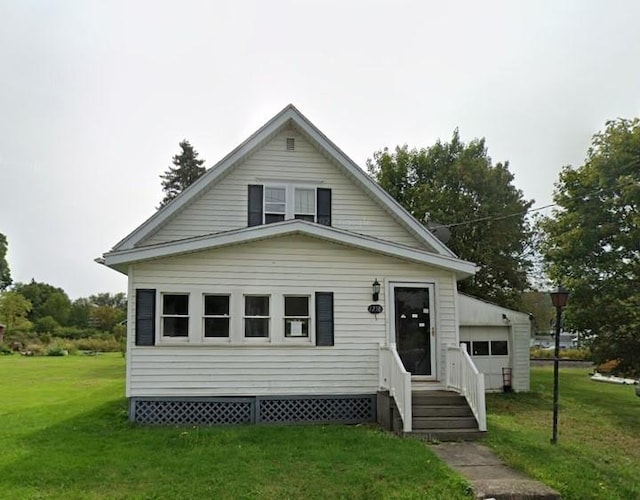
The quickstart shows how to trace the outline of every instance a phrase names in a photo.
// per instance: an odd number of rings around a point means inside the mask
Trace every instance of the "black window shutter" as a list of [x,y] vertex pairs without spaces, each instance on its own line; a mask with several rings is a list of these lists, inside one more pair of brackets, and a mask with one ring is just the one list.
[[327,188],[317,188],[317,222],[327,226],[331,226],[331,189]]
[[135,344],[141,346],[153,346],[155,343],[155,305],[156,289],[136,289],[136,311],[135,334]]
[[263,185],[248,185],[248,227],[260,225],[263,223]]
[[315,296],[316,320],[316,346],[334,346],[334,319],[333,296],[333,292],[316,292]]

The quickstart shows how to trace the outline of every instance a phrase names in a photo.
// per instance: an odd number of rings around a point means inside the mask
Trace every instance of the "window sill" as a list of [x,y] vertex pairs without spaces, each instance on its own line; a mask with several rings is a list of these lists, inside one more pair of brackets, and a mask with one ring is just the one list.
[[280,342],[276,343],[262,342],[243,342],[239,343],[225,342],[214,342],[206,341],[194,343],[174,342],[168,342],[164,341],[152,346],[130,346],[137,349],[160,348],[174,348],[176,347],[194,349],[203,348],[220,348],[224,349],[231,348],[292,348],[313,348],[317,349],[330,348],[332,349],[336,346],[317,346],[309,342]]

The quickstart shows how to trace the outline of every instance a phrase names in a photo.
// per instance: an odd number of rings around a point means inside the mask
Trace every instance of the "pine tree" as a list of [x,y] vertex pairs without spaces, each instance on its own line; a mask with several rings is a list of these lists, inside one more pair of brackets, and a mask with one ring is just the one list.
[[162,180],[162,188],[165,195],[160,205],[160,209],[175,198],[184,190],[201,176],[207,170],[203,166],[204,160],[198,158],[198,154],[187,140],[183,140],[179,145],[181,149],[181,153],[173,156],[172,161],[174,166],[170,166],[166,172],[160,176]]

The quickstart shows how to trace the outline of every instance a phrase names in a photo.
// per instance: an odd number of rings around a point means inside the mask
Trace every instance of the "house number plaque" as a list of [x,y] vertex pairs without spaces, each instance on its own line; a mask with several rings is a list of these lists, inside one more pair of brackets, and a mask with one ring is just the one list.
[[368,306],[368,312],[375,315],[379,314],[383,312],[383,306],[379,304],[372,304]]

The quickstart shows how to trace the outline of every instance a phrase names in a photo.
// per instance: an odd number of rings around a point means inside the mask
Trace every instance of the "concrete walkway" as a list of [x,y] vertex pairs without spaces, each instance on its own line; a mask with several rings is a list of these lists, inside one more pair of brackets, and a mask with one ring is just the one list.
[[476,499],[517,500],[557,500],[561,498],[558,492],[538,481],[533,480],[525,475],[510,468],[497,458],[491,449],[476,442],[452,442],[430,445],[430,449],[436,453],[439,457],[453,469],[468,479],[472,485]]

